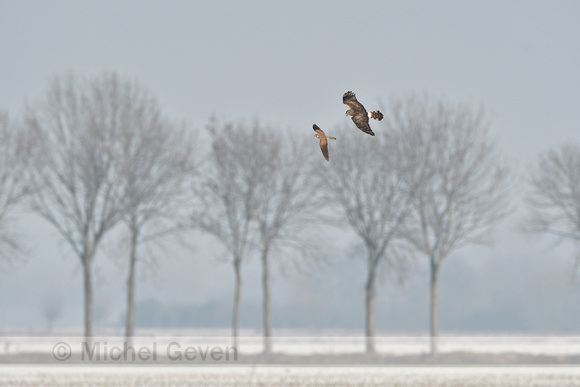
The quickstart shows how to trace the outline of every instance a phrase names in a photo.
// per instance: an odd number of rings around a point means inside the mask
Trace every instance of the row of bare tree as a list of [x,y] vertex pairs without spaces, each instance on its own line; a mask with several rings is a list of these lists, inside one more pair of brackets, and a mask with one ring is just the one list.
[[11,177],[2,187],[1,195],[9,206],[26,193],[25,205],[50,223],[79,258],[83,271],[85,336],[91,337],[93,333],[93,265],[98,249],[106,235],[120,223],[124,223],[129,233],[130,252],[127,285],[127,337],[133,336],[135,272],[139,245],[153,238],[162,236],[175,227],[182,205],[186,200],[187,183],[183,177],[195,170],[193,138],[183,125],[166,117],[155,98],[140,84],[122,79],[115,73],[89,79],[69,75],[53,79],[45,96],[35,104],[27,106],[21,121],[11,126],[7,123],[1,130],[13,136],[8,138],[21,145],[18,151],[8,146],[1,156],[14,157],[10,164],[2,164],[2,171]]
[[[224,122],[212,117],[206,127],[210,148],[201,147],[193,130],[165,115],[155,97],[140,83],[129,81],[112,72],[88,79],[69,75],[53,78],[44,97],[26,107],[23,117],[11,123],[6,113],[0,113],[0,255],[4,258],[14,257],[19,248],[18,238],[9,226],[9,213],[19,202],[51,223],[79,258],[83,271],[85,336],[93,336],[92,267],[100,245],[113,228],[125,226],[128,254],[126,337],[134,335],[135,272],[142,244],[197,227],[215,238],[230,255],[235,281],[232,326],[233,341],[237,344],[239,311],[242,288],[242,263],[251,255],[259,256],[262,268],[264,351],[270,353],[272,332],[269,279],[273,262],[291,261],[314,262],[326,252],[329,231],[337,225],[348,225],[365,246],[367,269],[365,287],[366,352],[374,352],[375,299],[379,270],[402,278],[411,257],[426,256],[430,268],[431,316],[431,352],[437,354],[439,273],[442,264],[455,250],[470,244],[485,243],[497,222],[509,213],[513,177],[489,132],[489,121],[484,109],[421,94],[391,100],[375,137],[365,136],[352,125],[335,128],[337,140],[331,144],[329,163],[322,158],[310,129],[305,128],[303,136],[257,122]],[[580,146],[566,145],[542,155],[538,168],[531,174],[529,196],[529,230],[580,240]]]
[[[490,138],[489,127],[484,110],[423,95],[393,100],[387,109],[383,134],[376,139],[355,139],[357,133],[344,133],[345,141],[335,158],[336,162],[326,176],[329,193],[341,206],[348,223],[361,239],[367,249],[366,318],[367,352],[374,352],[374,304],[377,274],[380,265],[386,266],[390,272],[401,273],[409,256],[424,256],[429,260],[431,297],[430,301],[431,351],[437,354],[439,273],[443,261],[456,250],[466,245],[485,242],[489,231],[508,211],[509,180],[507,168],[502,160],[496,143]],[[368,144],[361,144],[361,140],[367,140]]]

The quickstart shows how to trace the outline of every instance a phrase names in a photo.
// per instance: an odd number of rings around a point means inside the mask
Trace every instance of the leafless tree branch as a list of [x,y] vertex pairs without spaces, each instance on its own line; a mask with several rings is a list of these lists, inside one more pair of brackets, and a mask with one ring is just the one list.
[[532,171],[530,179],[530,190],[526,199],[528,214],[525,225],[525,230],[529,232],[551,235],[576,242],[580,241],[580,145],[573,142],[567,142],[540,155],[536,169]]
[[401,166],[397,157],[398,153],[394,147],[397,143],[392,141],[388,136],[381,135],[371,138],[349,128],[343,128],[337,135],[337,145],[333,150],[333,158],[331,163],[319,172],[326,182],[329,202],[336,203],[342,212],[346,221],[365,245],[367,252],[367,278],[365,289],[367,352],[374,352],[374,303],[379,265],[384,261],[388,261],[384,265],[396,270],[401,267],[402,262],[395,262],[398,255],[389,251],[395,241],[401,238],[401,231],[411,210],[412,202],[411,188],[400,170]]
[[21,238],[14,229],[10,214],[21,201],[30,193],[30,189],[26,184],[25,177],[29,163],[29,145],[21,127],[18,123],[11,122],[7,112],[0,110],[0,163],[0,258],[5,262],[11,262],[24,252]]
[[384,123],[385,129],[399,145],[399,155],[407,180],[412,187],[413,205],[412,215],[405,224],[405,237],[418,252],[428,257],[431,271],[431,319],[432,353],[436,355],[438,275],[441,263],[454,251],[467,245],[487,242],[487,237],[493,226],[509,212],[510,207],[507,201],[510,189],[508,170],[503,161],[496,143],[489,135],[489,124],[485,110],[481,107],[475,109],[466,104],[454,103],[424,95],[412,95],[408,97],[392,100]]

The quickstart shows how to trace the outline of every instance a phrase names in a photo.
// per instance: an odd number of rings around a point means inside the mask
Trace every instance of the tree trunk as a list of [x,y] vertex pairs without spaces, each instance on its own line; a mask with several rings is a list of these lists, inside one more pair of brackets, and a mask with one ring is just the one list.
[[366,343],[366,353],[375,353],[375,345],[374,341],[375,331],[375,297],[376,275],[376,269],[375,260],[376,258],[372,250],[369,251],[368,268],[368,276],[365,288],[366,325],[365,327]]
[[263,313],[264,335],[264,354],[271,354],[271,304],[270,300],[269,277],[268,254],[269,246],[265,245],[262,256],[263,270],[262,276],[263,292]]
[[239,311],[241,296],[241,289],[242,285],[240,268],[241,264],[241,257],[236,256],[233,263],[234,267],[235,275],[235,285],[234,304],[233,308],[232,329],[232,337],[233,347],[237,349],[238,341],[238,331]]
[[132,230],[131,242],[130,261],[127,283],[127,306],[126,329],[125,336],[129,346],[132,337],[134,336],[135,305],[135,278],[137,254],[138,229],[134,228]]
[[92,257],[86,256],[82,261],[83,270],[84,290],[84,304],[85,309],[84,318],[84,334],[85,338],[88,342],[93,335],[93,304],[92,281],[92,276],[91,269]]
[[431,355],[436,356],[438,352],[438,285],[439,265],[436,261],[434,257],[430,257],[430,269],[431,273],[430,280],[430,297],[431,295],[430,304],[430,318],[431,350]]

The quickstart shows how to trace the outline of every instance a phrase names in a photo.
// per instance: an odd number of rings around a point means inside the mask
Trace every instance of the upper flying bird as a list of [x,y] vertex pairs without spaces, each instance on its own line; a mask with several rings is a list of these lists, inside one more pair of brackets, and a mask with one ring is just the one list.
[[349,106],[351,108],[346,111],[346,115],[351,117],[353,121],[360,130],[370,135],[374,136],[375,134],[371,129],[369,123],[369,117],[380,121],[384,118],[383,113],[378,110],[368,112],[361,103],[357,100],[354,92],[349,91],[343,94],[343,103]]
[[313,124],[313,130],[318,134],[315,134],[315,138],[316,136],[320,141],[320,146],[322,153],[324,157],[328,162],[329,159],[328,143],[327,139],[336,140],[336,137],[326,136],[325,132],[319,128],[316,124]]

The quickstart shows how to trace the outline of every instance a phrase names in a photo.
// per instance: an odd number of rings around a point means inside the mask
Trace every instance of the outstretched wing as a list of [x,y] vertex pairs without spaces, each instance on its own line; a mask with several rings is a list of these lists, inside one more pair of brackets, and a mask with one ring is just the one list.
[[354,92],[350,91],[349,91],[343,94],[343,103],[349,106],[355,113],[355,114],[359,113],[363,113],[366,114],[366,110],[362,104],[356,99],[356,96]]
[[317,132],[320,143],[320,147],[323,155],[328,162],[329,158],[328,143],[327,137],[323,131],[315,124],[313,124],[313,130]]
[[372,136],[374,136],[375,135],[371,128],[370,128],[368,115],[365,110],[365,112],[358,113],[358,112],[351,117],[357,128],[366,133]]
[[319,137],[326,137],[325,132],[321,129],[315,124],[313,124],[313,130],[318,133]]

